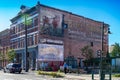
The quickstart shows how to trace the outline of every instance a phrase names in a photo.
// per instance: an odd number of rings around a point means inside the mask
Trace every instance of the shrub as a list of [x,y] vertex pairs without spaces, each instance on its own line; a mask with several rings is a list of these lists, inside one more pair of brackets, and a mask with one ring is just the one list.
[[59,72],[54,72],[42,71],[38,71],[38,74],[41,75],[46,75],[54,77],[64,77],[63,74],[62,74]]
[[113,77],[120,77],[120,74],[114,74]]

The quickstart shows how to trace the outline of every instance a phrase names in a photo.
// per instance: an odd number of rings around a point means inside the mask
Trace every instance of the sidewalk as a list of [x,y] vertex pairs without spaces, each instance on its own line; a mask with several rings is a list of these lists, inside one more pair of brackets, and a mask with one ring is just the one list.
[[[92,74],[80,74],[68,73],[69,74],[65,74],[65,78],[69,79],[73,80],[71,79],[76,80],[92,80]],[[95,74],[94,76],[94,80],[100,80],[99,75],[100,74]],[[118,77],[112,77],[112,80],[120,80],[120,77],[116,78]],[[109,80],[109,75],[106,75],[105,78],[105,80]]]
[[[58,80],[92,80],[92,74],[82,74],[72,73],[71,73],[64,74],[65,77]],[[24,71],[22,72],[26,74],[37,75],[37,73],[38,72],[34,71],[25,72]],[[94,74],[94,80],[99,80],[99,74]],[[112,80],[120,80],[120,76],[119,78],[113,77],[112,76]],[[106,75],[106,79],[104,80],[109,80],[109,75]]]
[[[60,79],[63,80],[92,80],[92,75],[90,74],[82,74],[70,73],[65,74],[63,73],[65,77]],[[27,72],[24,73],[33,74],[37,75],[36,71],[31,71]],[[95,79],[94,77],[95,80],[99,80],[99,75],[95,75]]]
[[[79,74],[69,73],[71,74],[67,73],[69,74],[65,74],[65,78],[77,80],[92,80],[92,75],[90,74]],[[99,80],[99,75],[95,75],[94,78],[95,80]]]

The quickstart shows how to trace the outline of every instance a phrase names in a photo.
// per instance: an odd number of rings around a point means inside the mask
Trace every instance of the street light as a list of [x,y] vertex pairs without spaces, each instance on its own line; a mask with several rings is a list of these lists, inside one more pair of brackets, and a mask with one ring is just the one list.
[[[105,26],[104,25],[104,21],[101,28],[101,46],[102,44],[100,55],[100,80],[104,80],[105,74],[103,73],[102,66],[102,62],[103,58],[102,60],[103,54],[104,43],[103,45],[104,41],[104,30]],[[108,29],[106,33],[109,34],[111,34],[109,27],[108,28]]]
[[[110,62],[110,71],[109,76],[109,80],[111,80],[111,58],[109,56]],[[110,28],[108,28],[107,32],[108,34],[112,34],[110,30]],[[108,54],[108,50],[107,48],[107,52]]]
[[28,72],[28,67],[29,65],[28,60],[29,54],[28,50],[27,37],[27,26],[31,24],[31,19],[28,20],[29,16],[25,11],[26,11],[26,6],[22,5],[21,8],[22,12],[21,10],[22,16],[23,20],[24,18],[24,23],[23,21],[25,29],[25,57],[24,55],[25,59],[25,72]]
[[102,68],[102,59],[103,47],[103,43],[104,31],[104,24],[103,22],[101,29],[101,46],[102,44],[100,55],[100,80],[102,80],[103,76],[101,75],[103,75]]
[[28,51],[27,42],[27,28],[26,24],[27,20],[26,15],[24,15],[25,21],[25,25],[24,23],[25,29],[25,72],[28,72],[28,68],[27,61],[27,55]]

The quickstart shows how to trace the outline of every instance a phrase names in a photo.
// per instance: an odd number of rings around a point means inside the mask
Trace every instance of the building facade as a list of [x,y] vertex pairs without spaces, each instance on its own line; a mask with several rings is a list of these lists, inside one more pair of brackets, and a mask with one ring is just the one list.
[[7,59],[6,55],[7,57],[7,52],[10,48],[10,30],[8,29],[5,30],[0,32],[0,66],[4,67],[8,62]]
[[[80,59],[84,60],[85,58],[81,53],[81,48],[85,47],[86,46],[90,46],[93,50],[93,58],[97,57],[96,51],[102,49],[102,44],[101,37],[102,32],[101,27],[104,26],[104,30],[107,30],[109,26],[108,24],[103,24],[103,22],[96,21],[79,15],[74,14],[70,12],[62,10],[47,6],[43,5],[38,2],[38,4],[31,8],[29,8],[23,5],[21,7],[21,11],[15,17],[11,19],[11,24],[12,22],[10,29],[10,38],[11,48],[15,50],[17,54],[17,61],[23,64],[22,65],[24,68],[25,56],[25,28],[27,25],[27,39],[29,56],[29,68],[37,69],[41,69],[43,67],[49,70],[50,69],[49,66],[53,69],[51,70],[55,70],[59,69],[60,66],[63,65],[64,60],[66,60],[68,64],[74,68],[75,68],[79,65],[78,64],[79,61],[81,65],[84,66],[83,62]],[[104,57],[108,49],[108,34],[105,34],[103,37]],[[27,14],[27,16],[25,19],[25,15]]]

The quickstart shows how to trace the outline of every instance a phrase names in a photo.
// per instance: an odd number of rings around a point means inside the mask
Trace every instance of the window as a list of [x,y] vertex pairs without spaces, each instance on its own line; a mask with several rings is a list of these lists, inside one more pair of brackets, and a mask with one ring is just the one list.
[[93,47],[93,42],[90,42],[91,47]]
[[64,29],[67,29],[68,28],[68,24],[64,24]]
[[1,38],[0,40],[0,46],[1,44]]
[[34,22],[33,20],[34,24],[33,22],[34,26],[36,26],[38,25],[38,18],[34,18]]
[[34,36],[32,34],[31,38],[31,42],[32,44],[30,45],[34,45]]

